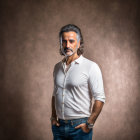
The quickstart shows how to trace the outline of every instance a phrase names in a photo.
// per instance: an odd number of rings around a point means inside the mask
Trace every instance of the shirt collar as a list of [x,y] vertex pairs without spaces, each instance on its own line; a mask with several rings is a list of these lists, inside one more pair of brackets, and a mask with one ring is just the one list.
[[81,64],[80,63],[82,62],[83,58],[82,54],[81,56],[80,54],[79,59],[78,57],[75,61],[74,59],[75,63]]
[[[83,60],[83,56],[81,54],[77,59],[72,62],[73,64],[74,62],[80,64],[82,61]],[[62,60],[63,65],[66,61],[65,57],[63,60],[62,58]]]

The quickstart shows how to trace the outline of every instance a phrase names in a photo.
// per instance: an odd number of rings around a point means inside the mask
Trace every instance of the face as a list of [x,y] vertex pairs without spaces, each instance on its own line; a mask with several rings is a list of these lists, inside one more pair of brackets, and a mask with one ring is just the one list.
[[64,32],[62,35],[62,45],[64,49],[65,54],[69,56],[71,55],[76,51],[77,54],[77,49],[78,49],[80,45],[80,41],[78,42],[77,38],[77,34],[75,32],[71,31],[69,32]]

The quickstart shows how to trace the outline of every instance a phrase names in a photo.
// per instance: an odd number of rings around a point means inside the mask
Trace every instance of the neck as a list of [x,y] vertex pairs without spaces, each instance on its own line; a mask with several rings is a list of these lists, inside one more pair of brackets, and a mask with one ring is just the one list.
[[76,53],[74,54],[73,55],[68,57],[66,61],[67,66],[68,65],[73,61],[78,58],[80,57],[76,54],[78,53]]

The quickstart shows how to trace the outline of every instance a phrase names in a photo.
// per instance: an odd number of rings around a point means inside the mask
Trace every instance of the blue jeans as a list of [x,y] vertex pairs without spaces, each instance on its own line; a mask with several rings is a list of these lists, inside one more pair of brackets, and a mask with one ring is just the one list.
[[52,130],[54,138],[54,140],[92,140],[92,133],[93,133],[92,129],[87,133],[82,130],[82,128],[76,129],[74,128],[80,124],[85,123],[86,123],[86,122],[88,118],[82,118],[82,119],[66,120],[67,121],[59,119],[60,126],[52,125]]

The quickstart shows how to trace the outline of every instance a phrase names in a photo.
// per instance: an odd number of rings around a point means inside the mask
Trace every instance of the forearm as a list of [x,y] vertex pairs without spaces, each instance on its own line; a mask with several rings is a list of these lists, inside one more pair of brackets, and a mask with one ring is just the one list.
[[52,96],[52,105],[51,103],[52,107],[52,113],[51,117],[57,119],[56,111],[55,106],[55,96]]
[[95,100],[95,103],[94,103],[91,115],[88,120],[88,123],[94,124],[100,113],[104,104],[104,103],[98,100]]

